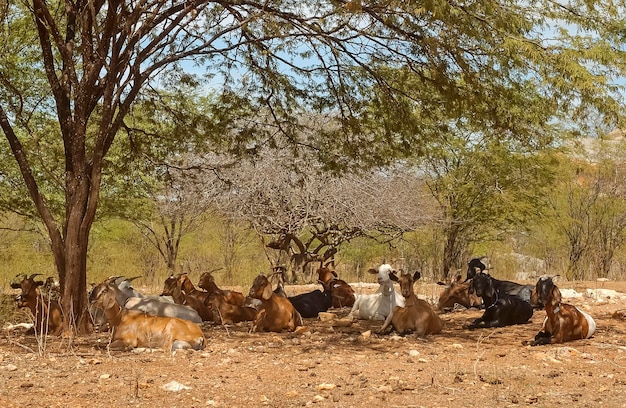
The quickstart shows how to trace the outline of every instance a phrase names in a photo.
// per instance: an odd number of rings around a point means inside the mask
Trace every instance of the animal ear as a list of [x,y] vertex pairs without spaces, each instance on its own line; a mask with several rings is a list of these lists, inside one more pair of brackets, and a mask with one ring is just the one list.
[[338,277],[337,273],[333,270],[331,272],[334,277]]
[[553,303],[556,304],[560,303],[562,301],[562,297],[560,291],[557,286],[553,286],[552,289],[552,295]]
[[561,280],[561,275],[555,275],[553,276],[552,277],[552,281],[555,282],[560,282]]
[[396,272],[390,272],[389,274],[389,278],[393,281],[398,282],[398,278],[396,274],[394,273]]
[[442,281],[438,281],[437,284],[437,285],[446,286],[448,285],[446,283]]
[[265,300],[269,300],[271,297],[273,293],[272,289],[272,285],[268,282],[265,286],[263,290],[262,297]]
[[413,281],[416,281],[420,279],[421,278],[421,274],[420,271],[416,271],[413,276]]
[[19,289],[21,288],[21,284],[19,283],[11,283],[11,288],[15,289]]
[[378,274],[378,271],[376,269],[372,268],[369,268],[367,272],[371,274]]

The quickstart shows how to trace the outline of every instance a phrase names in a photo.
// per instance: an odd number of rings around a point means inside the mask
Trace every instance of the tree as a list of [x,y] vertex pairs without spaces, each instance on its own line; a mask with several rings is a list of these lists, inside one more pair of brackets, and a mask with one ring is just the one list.
[[[412,2],[367,3],[351,1],[327,1],[221,2],[156,0],[145,2],[67,0],[12,2],[1,11],[4,39],[1,51],[0,124],[36,212],[47,229],[62,289],[61,301],[65,316],[81,316],[86,308],[86,259],[90,231],[96,216],[110,151],[135,101],[171,73],[174,83],[185,82],[182,62],[194,58],[222,88],[208,128],[202,132],[206,140],[236,155],[252,154],[283,136],[296,147],[314,148],[321,160],[334,170],[392,162],[394,156],[415,154],[434,135],[421,133],[417,122],[405,120],[408,107],[444,104],[452,117],[468,106],[477,108],[477,117],[494,115],[488,106],[509,106],[505,90],[533,77],[535,93],[557,102],[556,111],[580,114],[592,104],[614,120],[620,106],[612,96],[612,78],[624,64],[619,50],[624,21],[623,8],[600,2],[587,2],[566,7],[550,2],[511,4],[489,1],[471,6],[440,1],[424,4]],[[341,125],[312,139],[299,140],[300,128],[296,119],[307,110],[332,114]],[[396,88],[387,78],[389,68],[399,68],[425,85],[434,85],[435,94]],[[561,33],[552,41],[543,41],[535,34],[547,25],[547,21],[581,26],[580,34]],[[61,171],[32,149],[44,134],[54,140]],[[378,112],[384,114],[383,127],[371,113],[371,91],[373,83],[381,96]],[[502,129],[517,130],[515,109],[497,121]],[[273,128],[259,129],[255,119],[260,111],[273,119]],[[56,184],[50,181],[50,173],[37,171],[40,166],[54,170]],[[50,124],[53,118],[57,123],[50,133],[35,124]],[[369,154],[359,154],[366,145]]]
[[285,266],[290,273],[292,281],[311,278],[306,271],[309,265],[332,263],[340,246],[357,238],[367,237],[382,242],[390,242],[401,237],[404,232],[409,231],[433,218],[434,214],[430,212],[423,197],[421,180],[413,174],[388,171],[371,172],[359,175],[330,176],[321,172],[322,164],[315,161],[313,157],[292,158],[286,151],[268,151],[260,160],[222,173],[231,186],[231,193],[224,196],[222,207],[232,218],[246,220],[262,238],[269,252],[270,263],[274,266]]
[[474,243],[496,238],[501,232],[522,227],[540,214],[547,187],[553,179],[553,161],[549,152],[516,151],[515,147],[487,135],[457,133],[452,135],[444,142],[434,145],[423,162],[428,187],[439,205],[442,216],[437,223],[441,229],[444,240],[443,249],[443,278],[447,277],[450,271],[463,267],[469,255],[468,251]]
[[617,250],[623,246],[626,235],[626,191],[623,186],[624,172],[624,152],[620,140],[583,139],[577,155],[572,158],[562,160],[558,188],[553,189],[550,199],[550,212],[547,216],[567,243],[568,258],[566,275],[568,279],[579,279],[590,278],[588,271],[593,270],[596,277],[606,277],[609,273]]

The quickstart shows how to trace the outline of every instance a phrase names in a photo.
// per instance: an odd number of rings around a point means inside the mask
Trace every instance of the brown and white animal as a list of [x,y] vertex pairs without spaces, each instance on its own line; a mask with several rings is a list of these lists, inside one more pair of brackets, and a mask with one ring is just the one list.
[[302,317],[287,298],[279,296],[273,292],[270,280],[264,275],[260,273],[255,279],[249,292],[250,297],[261,301],[258,311],[253,322],[250,332],[263,331],[280,332],[284,330],[293,331],[299,326],[303,325]]
[[126,309],[120,305],[116,299],[115,289],[111,284],[104,282],[95,287],[90,294],[90,303],[104,310],[105,315],[112,332],[109,346],[110,350],[127,350],[138,347],[157,348],[162,348],[167,351],[174,351],[180,349],[189,349],[200,350],[204,348],[206,339],[197,323],[177,318],[150,315],[140,311]]
[[18,283],[11,283],[12,289],[21,289],[21,293],[15,299],[17,308],[28,308],[34,317],[34,326],[27,331],[27,334],[58,334],[62,331],[63,317],[62,311],[57,301],[44,297],[38,288],[45,283],[42,281],[35,281],[34,278],[42,274],[35,273],[27,277],[24,273],[22,281]]
[[446,286],[444,290],[439,297],[437,309],[443,312],[448,311],[454,308],[455,304],[458,304],[466,308],[481,307],[482,303],[482,299],[474,294],[469,293],[470,282],[462,282],[462,276],[458,274],[454,281],[450,280],[446,280],[446,282],[437,282],[438,285]]
[[573,305],[562,303],[562,299],[560,291],[550,276],[543,276],[538,281],[533,292],[533,299],[536,295],[538,301],[544,304],[545,308],[546,314],[541,331],[536,335],[534,341],[524,342],[533,346],[547,344],[556,344],[575,340],[591,338],[595,332],[596,328],[596,324],[593,318]]
[[377,275],[377,280],[379,287],[374,294],[361,295],[357,297],[349,315],[352,319],[377,320],[385,320],[396,306],[405,307],[405,301],[401,294],[394,290],[393,282],[390,277],[390,273],[395,273],[395,270],[388,264],[384,264],[375,269],[368,269],[368,273]]
[[188,306],[198,312],[198,314],[203,321],[213,321],[213,314],[203,300],[209,296],[194,296],[183,291],[183,285],[188,281],[193,286],[186,274],[179,274],[177,275],[172,275],[165,280],[163,290],[161,296],[172,296],[176,304]]
[[394,274],[390,274],[390,278],[400,284],[401,289],[401,293],[405,300],[405,307],[396,306],[387,318],[378,333],[384,333],[392,327],[400,334],[412,332],[419,336],[440,333],[443,327],[443,323],[437,314],[427,302],[417,297],[414,292],[414,282],[420,278],[420,272],[416,272],[412,277],[410,273],[401,272],[400,278]]
[[332,281],[331,291],[332,295],[332,307],[336,308],[347,307],[353,307],[355,300],[355,293],[353,288],[348,283],[343,280],[339,279],[335,271],[327,267],[322,267],[317,270],[318,276],[318,280],[324,284],[326,284]]
[[215,280],[211,272],[205,272],[199,277],[198,287],[199,287],[205,290],[209,293],[218,293],[224,296],[227,303],[235,304],[243,307],[245,297],[242,293],[234,291],[228,290],[222,290],[216,285]]

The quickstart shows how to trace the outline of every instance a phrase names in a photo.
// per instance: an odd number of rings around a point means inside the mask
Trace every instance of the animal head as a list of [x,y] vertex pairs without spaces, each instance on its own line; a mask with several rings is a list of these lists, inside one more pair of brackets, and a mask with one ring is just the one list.
[[175,292],[178,286],[178,279],[172,273],[165,281],[163,289],[161,296],[172,296]]
[[98,285],[93,288],[89,296],[89,303],[95,306],[106,310],[114,306],[116,301],[115,296],[115,291],[113,287],[106,281]]
[[335,271],[327,267],[322,267],[317,270],[318,276],[319,281],[325,282],[329,282],[329,281],[338,277]]
[[482,272],[487,269],[487,266],[481,261],[485,258],[483,257],[479,258],[474,258],[469,261],[468,264],[467,276],[465,280],[466,282],[469,280],[473,279],[476,274]]
[[474,293],[478,296],[483,298],[486,297],[492,298],[495,294],[495,290],[494,288],[492,279],[490,275],[485,273],[477,273],[472,280],[470,284],[469,291],[470,295]]
[[11,288],[16,289],[21,289],[21,293],[15,298],[16,304],[17,302],[17,307],[27,307],[28,305],[27,298],[37,294],[38,287],[45,283],[42,281],[35,281],[34,278],[42,274],[38,273],[33,273],[28,278],[26,274],[23,275],[23,279],[19,282],[15,282],[11,283]]
[[462,275],[457,275],[455,280],[448,280],[445,282],[437,282],[438,285],[447,286],[441,294],[438,301],[438,309],[444,311],[442,310],[452,309],[456,303],[467,307],[478,306],[483,302],[474,294],[469,294],[469,289],[470,283],[462,281]]
[[273,294],[271,282],[269,280],[265,275],[259,274],[255,279],[249,292],[249,296],[253,298],[265,300],[269,300]]
[[382,285],[384,283],[389,281],[390,279],[390,274],[396,272],[391,265],[387,264],[383,264],[378,267],[379,268],[373,269],[375,268],[370,268],[367,273],[373,274],[377,274],[377,282]]
[[545,305],[551,304],[552,305],[556,305],[560,303],[562,299],[560,291],[554,283],[554,281],[552,277],[545,275],[540,277],[531,295],[531,302],[534,300],[540,302]]
[[390,273],[390,279],[394,281],[399,283],[401,290],[402,296],[406,299],[414,293],[413,286],[414,282],[420,279],[421,275],[419,271],[416,272],[412,275],[401,270],[399,278],[395,273]]

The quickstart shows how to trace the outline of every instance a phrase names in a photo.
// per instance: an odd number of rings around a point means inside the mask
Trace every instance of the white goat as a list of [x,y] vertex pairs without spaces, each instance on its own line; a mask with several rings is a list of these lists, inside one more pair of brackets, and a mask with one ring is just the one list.
[[403,296],[394,289],[393,282],[390,278],[389,274],[396,271],[388,264],[384,264],[375,269],[369,269],[367,273],[378,274],[377,280],[380,286],[374,294],[360,295],[356,299],[350,314],[353,319],[378,320],[385,320],[386,318],[396,306],[405,307],[405,300]]

